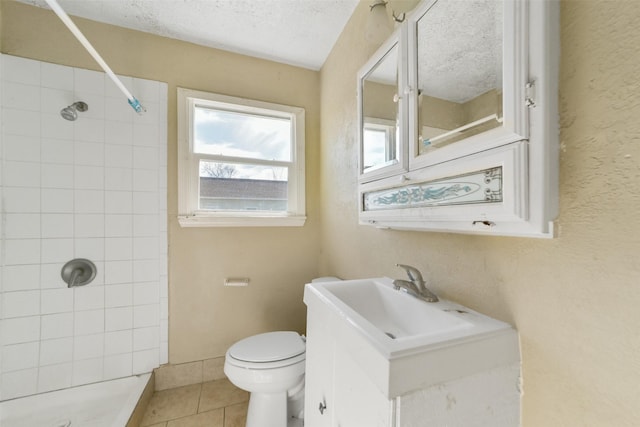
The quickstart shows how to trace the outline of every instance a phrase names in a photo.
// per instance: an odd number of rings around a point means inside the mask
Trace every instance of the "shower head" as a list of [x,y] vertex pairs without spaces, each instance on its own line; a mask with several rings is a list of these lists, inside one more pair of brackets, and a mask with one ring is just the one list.
[[88,105],[83,102],[79,101],[75,102],[67,107],[63,108],[60,112],[61,116],[65,119],[71,121],[75,121],[77,118],[77,112],[84,112],[88,110]]
[[71,121],[75,121],[77,118],[77,114],[76,109],[71,106],[67,106],[69,107],[63,108],[60,112],[61,116],[65,119]]

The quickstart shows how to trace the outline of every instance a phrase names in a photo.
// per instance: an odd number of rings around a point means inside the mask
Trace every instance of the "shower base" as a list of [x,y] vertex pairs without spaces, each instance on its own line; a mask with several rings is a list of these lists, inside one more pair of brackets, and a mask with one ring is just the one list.
[[144,374],[136,376],[86,385],[0,402],[0,426],[6,427],[126,427],[129,420],[152,374]]

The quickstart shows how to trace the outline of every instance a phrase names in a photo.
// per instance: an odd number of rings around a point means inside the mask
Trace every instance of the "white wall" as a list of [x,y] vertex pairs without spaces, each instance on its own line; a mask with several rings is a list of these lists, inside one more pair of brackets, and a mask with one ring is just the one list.
[[[159,82],[125,77],[124,82],[148,109],[147,113],[137,116],[113,83],[103,73],[4,55],[1,59],[2,151],[2,267],[0,327],[0,398],[6,399],[150,371],[161,363],[167,363],[167,291],[166,182],[167,84]],[[69,289],[59,276],[64,262],[77,257],[91,259],[99,269],[96,279],[86,287]],[[73,122],[64,120],[58,111],[76,101],[85,101],[90,107]]]

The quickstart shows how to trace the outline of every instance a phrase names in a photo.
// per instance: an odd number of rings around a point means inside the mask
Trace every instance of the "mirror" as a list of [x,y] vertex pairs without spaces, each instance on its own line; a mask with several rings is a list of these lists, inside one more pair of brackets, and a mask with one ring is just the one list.
[[399,146],[400,142],[399,129],[399,111],[398,84],[399,48],[396,42],[361,80],[361,151],[361,173],[367,173],[391,165],[397,164],[399,160]]
[[[430,230],[479,234],[553,237],[553,219],[557,213],[558,128],[557,91],[559,54],[559,2],[531,0],[421,0],[389,39],[362,68],[358,74],[359,183],[358,188],[359,222],[376,227],[409,230]],[[398,104],[390,102],[395,92]],[[364,132],[372,135],[364,140]]]
[[421,155],[494,128],[501,127],[503,122],[502,92],[503,80],[503,0],[476,0],[454,1],[438,0],[417,21],[417,37],[418,137],[416,154]]

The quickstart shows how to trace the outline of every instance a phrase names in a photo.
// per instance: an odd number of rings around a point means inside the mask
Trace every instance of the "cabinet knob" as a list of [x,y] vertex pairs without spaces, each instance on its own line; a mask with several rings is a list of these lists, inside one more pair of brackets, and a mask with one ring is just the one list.
[[319,411],[321,414],[322,415],[326,409],[327,408],[326,403],[327,402],[323,401],[319,403],[319,408],[318,406]]

